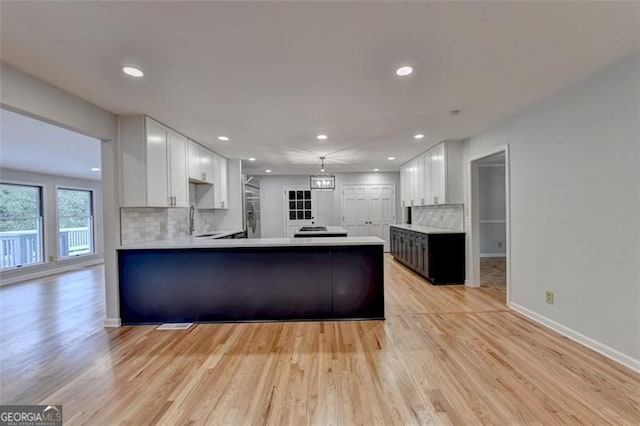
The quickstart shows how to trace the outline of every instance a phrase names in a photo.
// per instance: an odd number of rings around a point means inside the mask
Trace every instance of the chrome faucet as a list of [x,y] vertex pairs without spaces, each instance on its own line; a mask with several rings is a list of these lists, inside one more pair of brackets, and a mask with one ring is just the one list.
[[193,235],[195,227],[194,218],[195,211],[195,207],[193,205],[190,207],[189,218],[189,235]]

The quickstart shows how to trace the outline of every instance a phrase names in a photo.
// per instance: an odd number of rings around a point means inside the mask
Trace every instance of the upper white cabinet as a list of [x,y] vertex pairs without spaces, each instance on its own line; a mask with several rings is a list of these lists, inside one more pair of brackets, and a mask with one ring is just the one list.
[[463,203],[462,172],[462,141],[445,141],[401,166],[401,199],[403,207],[444,204],[456,204]]
[[207,183],[211,184],[214,183],[215,177],[213,167],[213,157],[214,153],[208,149],[189,139],[188,146],[189,155],[188,159],[189,169],[189,180],[198,183]]
[[228,209],[228,186],[227,163],[227,159],[213,152],[212,161],[214,180],[214,197],[213,208],[220,209]]
[[122,191],[122,207],[188,207],[187,138],[147,116],[120,116],[119,136],[121,147],[122,173],[121,177]]

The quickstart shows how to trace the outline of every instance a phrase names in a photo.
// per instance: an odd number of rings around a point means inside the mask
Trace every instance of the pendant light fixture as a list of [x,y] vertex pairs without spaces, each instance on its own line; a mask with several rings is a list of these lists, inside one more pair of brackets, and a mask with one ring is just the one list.
[[320,158],[321,162],[320,174],[310,176],[310,188],[313,190],[324,190],[331,191],[335,190],[335,175],[329,175],[326,171],[324,163],[325,157],[321,156]]

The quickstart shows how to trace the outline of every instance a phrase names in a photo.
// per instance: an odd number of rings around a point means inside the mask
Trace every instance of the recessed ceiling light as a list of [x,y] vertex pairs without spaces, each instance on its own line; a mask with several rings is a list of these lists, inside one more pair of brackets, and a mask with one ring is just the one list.
[[415,139],[420,139],[424,138],[424,134],[417,134],[415,135],[414,136]]
[[372,170],[375,172],[378,172],[379,170],[380,169],[376,168]]
[[92,167],[91,170],[93,172],[99,172],[101,169],[97,167]]
[[317,139],[321,140],[325,140],[327,139],[327,135],[323,134],[319,134],[321,135],[317,135]]
[[256,158],[252,157],[248,158],[248,160],[254,162],[252,161],[256,161]]
[[230,138],[226,136],[218,136],[217,139],[221,141],[229,141]]
[[395,157],[390,156],[389,158],[388,156],[388,160],[395,160]]
[[401,66],[396,70],[396,74],[401,77],[404,77],[409,75],[412,74],[413,70],[414,69],[410,66]]
[[266,173],[270,173],[273,171],[270,169],[266,169],[265,171]]
[[134,67],[123,67],[122,69],[124,73],[130,76],[135,77],[141,77],[145,74],[139,69]]

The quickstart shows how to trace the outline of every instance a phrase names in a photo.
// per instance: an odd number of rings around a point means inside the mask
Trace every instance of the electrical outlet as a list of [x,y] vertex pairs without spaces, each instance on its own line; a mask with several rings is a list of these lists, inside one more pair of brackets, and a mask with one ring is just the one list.
[[546,291],[545,294],[546,299],[546,303],[552,305],[554,304],[554,293],[550,291]]
[[161,221],[160,224],[160,231],[162,232],[166,232],[167,230],[167,222]]
[[498,248],[502,248],[503,246],[503,242],[501,241],[499,241],[497,245],[498,245]]
[[54,256],[49,256],[48,259],[49,262],[54,262]]

